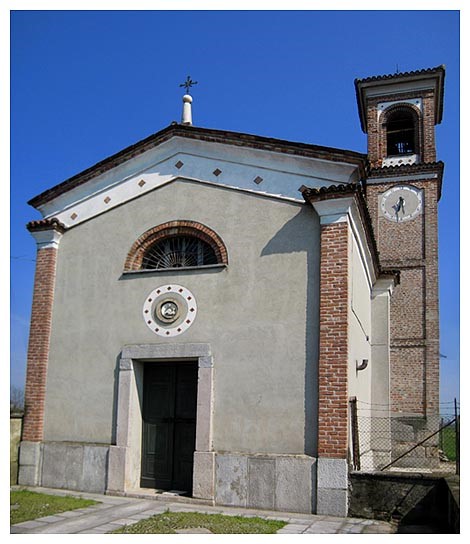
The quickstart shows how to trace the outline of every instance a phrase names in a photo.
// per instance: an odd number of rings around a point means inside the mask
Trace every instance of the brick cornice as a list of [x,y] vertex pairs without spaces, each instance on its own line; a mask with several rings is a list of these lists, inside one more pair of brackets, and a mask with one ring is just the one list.
[[59,220],[53,217],[53,218],[44,219],[38,220],[34,220],[27,223],[26,227],[31,233],[35,232],[47,230],[54,230],[62,234],[65,232],[66,228]]
[[387,178],[395,178],[403,176],[412,178],[413,176],[422,175],[432,175],[437,176],[436,180],[438,185],[438,200],[440,200],[442,192],[442,184],[444,169],[444,162],[440,161],[425,163],[420,163],[409,165],[401,165],[373,168],[369,169],[367,179],[373,181],[384,179],[385,184],[387,182]]
[[35,239],[37,244],[38,249],[54,248],[57,249],[61,238],[66,229],[66,227],[59,221],[55,218],[50,219],[36,220],[28,223],[27,228]]

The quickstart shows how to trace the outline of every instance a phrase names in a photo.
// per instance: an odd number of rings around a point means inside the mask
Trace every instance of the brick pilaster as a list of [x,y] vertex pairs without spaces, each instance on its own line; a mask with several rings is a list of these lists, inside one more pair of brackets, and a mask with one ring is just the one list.
[[57,252],[58,242],[64,230],[63,226],[56,220],[44,220],[28,223],[28,228],[36,239],[38,244],[29,339],[28,349],[25,394],[25,413],[23,423],[22,441],[39,442],[43,439],[46,382],[52,319],[52,312],[56,274]]
[[346,221],[322,225],[321,230],[320,282],[320,327],[319,350],[319,412],[318,435],[318,456],[325,458],[346,458],[348,447],[348,384],[347,380],[348,366],[348,225]]

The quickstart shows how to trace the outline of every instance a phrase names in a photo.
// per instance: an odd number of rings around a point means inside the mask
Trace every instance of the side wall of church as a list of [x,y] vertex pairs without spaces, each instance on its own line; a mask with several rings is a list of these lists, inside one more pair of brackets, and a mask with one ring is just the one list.
[[[370,403],[371,393],[371,287],[361,255],[357,240],[350,230],[350,262],[349,279],[350,285],[349,316],[349,334],[348,338],[349,352],[348,396],[354,396],[363,403]],[[368,361],[368,365],[364,370],[356,371],[356,364],[361,365],[364,359]]]
[[[348,397],[356,397],[359,422],[365,421],[370,417],[372,368],[374,363],[371,353],[372,332],[371,327],[371,285],[361,255],[359,243],[351,230],[350,233],[350,247],[349,272],[350,292],[348,313],[349,327],[348,343],[349,347],[348,368]],[[363,425],[360,437],[360,449],[366,456],[371,449],[370,425]],[[367,367],[362,370],[357,370],[357,366],[361,365],[367,359]]]
[[[210,343],[214,364],[213,448],[217,451],[258,452],[314,455],[316,451],[319,269],[319,225],[315,212],[306,205],[178,180],[75,227],[64,234],[58,253],[56,292],[54,301],[45,411],[45,440],[108,444],[115,442],[117,382],[120,352],[127,344]],[[174,272],[158,272],[122,275],[127,253],[136,239],[151,227],[176,219],[197,221],[213,229],[223,240],[228,250],[228,266],[223,268]],[[141,313],[144,302],[152,290],[165,284],[179,284],[190,290],[197,300],[198,314],[192,326],[180,336],[168,339],[156,335],[147,326]]]

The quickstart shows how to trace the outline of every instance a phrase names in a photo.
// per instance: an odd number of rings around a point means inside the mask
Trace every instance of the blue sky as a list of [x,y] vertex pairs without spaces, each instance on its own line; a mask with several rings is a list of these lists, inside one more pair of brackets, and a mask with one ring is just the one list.
[[35,244],[24,224],[41,216],[25,203],[32,197],[118,151],[180,119],[182,91],[179,87],[188,74],[199,83],[193,90],[193,120],[196,125],[366,152],[366,137],[360,129],[353,79],[446,64],[443,122],[436,129],[438,159],[445,162],[443,195],[439,205],[441,352],[446,356],[441,365],[441,401],[449,401],[459,396],[459,11],[20,11],[12,11],[11,20],[11,383],[23,387],[34,272]]

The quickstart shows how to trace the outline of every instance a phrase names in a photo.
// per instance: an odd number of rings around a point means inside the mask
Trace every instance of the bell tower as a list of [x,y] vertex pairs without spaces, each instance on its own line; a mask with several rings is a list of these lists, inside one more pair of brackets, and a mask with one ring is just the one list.
[[401,281],[393,293],[390,312],[390,406],[392,415],[417,420],[426,418],[428,430],[433,427],[439,413],[439,323],[438,290],[438,204],[441,194],[443,162],[436,162],[435,126],[442,121],[445,68],[441,66],[434,68],[355,80],[355,85],[361,126],[367,137],[370,168],[366,182],[367,201],[383,268],[400,269]]

